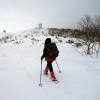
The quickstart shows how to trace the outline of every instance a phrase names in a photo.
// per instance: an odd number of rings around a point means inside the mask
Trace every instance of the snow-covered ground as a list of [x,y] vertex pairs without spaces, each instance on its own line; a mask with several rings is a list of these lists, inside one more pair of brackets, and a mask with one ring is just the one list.
[[[22,38],[16,40],[16,41],[20,40],[24,41],[23,42],[19,44],[15,44],[15,42],[0,44],[0,100],[100,100],[100,57],[96,58],[92,58],[84,55],[83,56],[75,50],[75,48],[69,44],[65,43],[64,39],[62,43],[57,43],[60,53],[59,58],[58,56],[57,61],[62,72],[63,73],[59,73],[57,67],[56,62],[53,62],[53,66],[55,74],[60,83],[56,84],[54,83],[50,80],[50,76],[48,76],[42,75],[42,87],[39,86],[40,73],[41,63],[40,56],[41,58],[43,48],[43,44],[46,37],[51,37],[53,41],[57,41],[54,37],[48,36],[49,35],[45,36],[43,34],[39,34],[39,35],[34,34],[34,38],[39,41],[36,41],[30,40],[31,37],[26,38],[22,40]],[[43,60],[43,69],[45,68],[46,64],[45,60]]]

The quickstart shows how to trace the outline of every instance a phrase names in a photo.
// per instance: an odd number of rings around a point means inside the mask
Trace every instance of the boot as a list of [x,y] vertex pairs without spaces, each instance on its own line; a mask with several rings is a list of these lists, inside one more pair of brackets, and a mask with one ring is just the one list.
[[44,71],[44,74],[47,75],[48,75],[48,67],[47,65]]
[[51,77],[51,80],[53,81],[57,80],[56,79],[54,72],[52,72],[50,73]]

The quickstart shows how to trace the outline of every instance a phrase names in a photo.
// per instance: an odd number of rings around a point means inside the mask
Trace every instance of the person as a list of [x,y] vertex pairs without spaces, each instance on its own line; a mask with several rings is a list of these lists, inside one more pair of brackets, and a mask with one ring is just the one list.
[[42,54],[41,59],[42,61],[44,57],[47,62],[47,66],[45,67],[44,74],[47,75],[48,75],[48,71],[50,71],[50,75],[52,80],[56,80],[56,79],[53,69],[52,65],[53,61],[57,58],[53,57],[49,57],[50,51],[49,49],[48,49],[51,43],[51,38],[47,38],[45,41],[43,52],[43,56]]

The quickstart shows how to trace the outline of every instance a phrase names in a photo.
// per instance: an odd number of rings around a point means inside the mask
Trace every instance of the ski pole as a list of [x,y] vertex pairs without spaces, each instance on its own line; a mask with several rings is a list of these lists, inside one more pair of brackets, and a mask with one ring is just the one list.
[[58,64],[56,60],[55,59],[57,66],[57,67],[59,71],[60,74],[61,72],[61,71]]
[[42,86],[41,78],[42,76],[42,59],[41,62],[41,66],[40,77],[40,81],[39,86]]

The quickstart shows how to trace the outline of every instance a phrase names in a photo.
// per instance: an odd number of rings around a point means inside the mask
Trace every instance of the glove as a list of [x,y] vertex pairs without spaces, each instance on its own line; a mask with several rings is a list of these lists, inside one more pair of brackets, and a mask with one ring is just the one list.
[[42,55],[41,59],[42,61],[44,57]]

